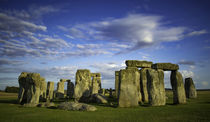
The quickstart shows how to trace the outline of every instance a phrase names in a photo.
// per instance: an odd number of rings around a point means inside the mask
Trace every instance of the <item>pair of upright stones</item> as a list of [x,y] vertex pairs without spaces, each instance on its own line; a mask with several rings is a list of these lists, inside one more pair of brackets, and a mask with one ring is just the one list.
[[[150,105],[154,106],[158,106],[165,105],[166,101],[165,98],[164,77],[164,71],[172,71],[171,76],[171,83],[173,91],[174,103],[176,104],[185,103],[186,101],[185,93],[184,89],[183,80],[181,75],[182,74],[177,71],[179,69],[178,65],[169,63],[161,63],[153,64],[152,62],[144,61],[130,60],[128,60],[125,62],[127,66],[126,69],[123,69],[115,72],[115,83],[116,95],[118,99],[118,103],[119,107],[127,107],[138,106],[139,101],[140,102],[149,102]],[[142,68],[139,71],[138,68]]]
[[74,96],[76,101],[81,102],[88,102],[88,101],[92,94],[98,94],[98,92],[101,88],[101,77],[100,73],[91,73],[90,70],[86,69],[79,69],[78,71],[77,69],[76,76],[75,87],[74,92]]
[[67,82],[67,95],[69,98],[73,98],[74,90],[74,85],[71,81],[70,79],[60,79],[60,82],[57,83],[57,85],[56,98],[64,98],[64,93],[65,95],[64,90],[64,83]]

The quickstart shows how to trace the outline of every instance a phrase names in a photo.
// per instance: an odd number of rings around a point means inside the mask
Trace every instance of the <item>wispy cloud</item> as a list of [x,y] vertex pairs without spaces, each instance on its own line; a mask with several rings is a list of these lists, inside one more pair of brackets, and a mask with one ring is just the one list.
[[193,61],[188,61],[182,60],[178,62],[178,64],[183,65],[195,65],[195,62]]
[[207,30],[200,30],[198,31],[193,31],[188,34],[188,36],[195,36],[205,34],[209,33],[208,32]]

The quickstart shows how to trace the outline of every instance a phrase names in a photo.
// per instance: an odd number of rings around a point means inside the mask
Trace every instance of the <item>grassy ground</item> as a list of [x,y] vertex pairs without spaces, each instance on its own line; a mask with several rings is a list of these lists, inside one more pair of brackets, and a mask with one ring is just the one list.
[[28,122],[37,122],[48,121],[52,122],[57,121],[76,121],[74,122],[83,121],[92,121],[90,122],[99,121],[101,122],[106,121],[144,121],[142,122],[149,121],[155,121],[153,122],[162,121],[202,121],[206,121],[210,122],[210,91],[198,91],[198,99],[193,99],[187,100],[187,104],[183,105],[172,105],[172,92],[167,92],[168,97],[166,106],[158,107],[148,107],[147,105],[143,105],[138,107],[132,108],[118,108],[114,106],[104,105],[95,105],[98,109],[97,111],[93,112],[69,111],[60,110],[56,109],[44,108],[24,108],[17,104],[16,103],[17,94],[6,93],[0,92],[0,122],[12,122],[12,121],[16,122],[20,121],[21,122],[27,121]]

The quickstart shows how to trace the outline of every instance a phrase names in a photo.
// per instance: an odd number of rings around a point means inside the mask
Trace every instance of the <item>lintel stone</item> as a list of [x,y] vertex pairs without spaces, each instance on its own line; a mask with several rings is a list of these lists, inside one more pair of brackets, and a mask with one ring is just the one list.
[[155,63],[157,64],[153,64],[152,67],[154,69],[161,69],[165,71],[172,71],[179,70],[179,65],[170,63]]
[[127,67],[131,67],[144,68],[151,68],[151,67],[153,63],[149,61],[145,61],[135,60],[126,60],[126,62],[125,62]]

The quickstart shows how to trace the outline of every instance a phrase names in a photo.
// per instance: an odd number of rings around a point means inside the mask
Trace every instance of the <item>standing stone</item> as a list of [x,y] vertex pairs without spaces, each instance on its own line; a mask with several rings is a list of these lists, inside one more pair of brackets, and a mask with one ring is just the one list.
[[118,98],[119,88],[119,72],[121,71],[115,71],[115,97]]
[[170,80],[171,78],[171,82],[173,93],[173,103],[176,104],[182,104],[186,103],[186,98],[185,91],[184,87],[183,78],[180,72],[176,71],[172,71],[171,73]]
[[147,69],[149,68],[142,68],[140,71],[140,77],[141,75],[140,79],[141,93],[142,97],[142,101],[147,103],[148,102],[148,98],[147,83]]
[[166,99],[165,95],[166,95],[165,91],[164,80],[164,71],[160,69],[158,69],[157,72],[158,72],[159,82],[159,93],[160,101],[160,105],[165,105],[166,103]]
[[113,96],[112,88],[110,88],[109,93],[109,97],[112,98]]
[[149,98],[149,104],[152,106],[158,106],[165,105],[165,96],[164,79],[164,75],[163,70],[159,70],[149,69],[147,71],[147,86]]
[[40,92],[40,97],[42,101],[46,100],[46,96],[47,84],[45,81],[45,78],[41,77],[41,79],[40,79],[42,84],[40,88],[41,94]]
[[54,82],[50,81],[47,83],[47,101],[51,101],[53,98],[54,86]]
[[86,102],[86,100],[90,97],[91,93],[91,74],[89,70],[85,69],[79,69],[81,70],[77,70],[76,75],[76,79],[74,93],[75,101]]
[[118,103],[119,107],[127,107],[138,106],[139,97],[139,93],[137,92],[139,92],[137,87],[139,83],[140,79],[140,75],[138,69],[136,68],[130,68],[126,69],[120,70],[120,81],[119,92],[119,96]]
[[56,97],[59,98],[64,98],[64,83],[66,82],[61,81],[57,83],[57,88]]
[[94,76],[93,78],[92,76],[92,94],[98,94],[99,89],[100,91],[100,86],[98,82],[98,80],[99,78]]
[[23,104],[27,103],[29,104],[33,104],[35,105],[39,103],[40,93],[41,95],[41,88],[42,90],[44,86],[42,85],[46,83],[42,83],[45,82],[44,78],[41,77],[39,73],[32,73],[22,72],[19,77],[19,79],[18,77],[20,91],[19,92],[18,99],[19,103]]
[[192,78],[186,78],[185,81],[185,87],[186,97],[189,98],[197,98],[197,92],[193,81]]
[[70,81],[72,80],[67,80],[67,95],[69,98],[73,98],[74,92],[74,86],[73,82]]
[[94,94],[98,94],[98,93],[101,88],[101,77],[100,73],[91,73],[92,81],[92,92],[90,93]]

